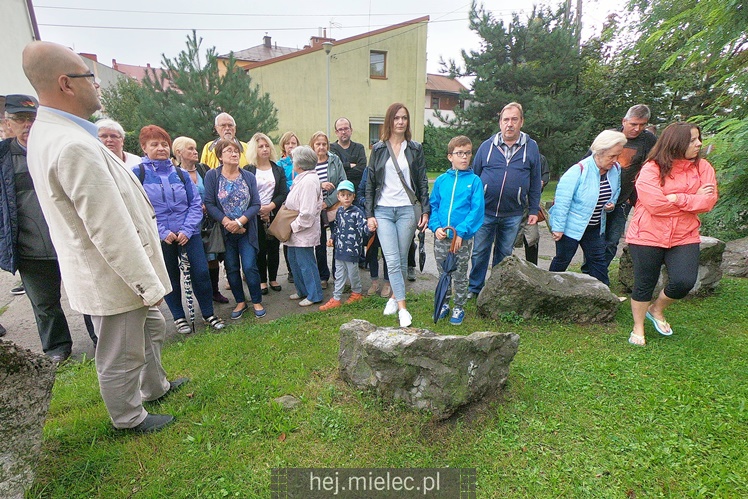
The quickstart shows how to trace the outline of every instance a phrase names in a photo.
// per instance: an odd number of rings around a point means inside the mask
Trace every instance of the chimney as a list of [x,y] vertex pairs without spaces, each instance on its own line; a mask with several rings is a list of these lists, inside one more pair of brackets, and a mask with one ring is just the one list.
[[271,37],[272,36],[265,35],[263,38],[263,44],[265,48],[272,48]]

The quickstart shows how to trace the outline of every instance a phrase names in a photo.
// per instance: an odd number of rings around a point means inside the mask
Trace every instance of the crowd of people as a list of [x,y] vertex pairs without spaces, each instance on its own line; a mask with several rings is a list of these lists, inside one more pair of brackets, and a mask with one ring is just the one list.
[[[368,162],[364,146],[351,140],[353,126],[343,116],[335,122],[336,143],[323,132],[314,133],[306,146],[292,130],[282,134],[278,151],[269,136],[256,132],[247,143],[238,140],[235,118],[223,111],[215,117],[216,139],[204,145],[198,159],[198,144],[190,136],[173,139],[165,129],[151,124],[139,130],[140,156],[123,151],[125,132],[115,120],[86,121],[100,108],[95,77],[73,51],[51,42],[34,42],[24,49],[23,68],[40,99],[17,94],[6,97],[4,125],[12,136],[0,142],[0,267],[10,272],[19,271],[34,310],[45,354],[60,362],[70,355],[70,333],[60,306],[60,285],[64,280],[72,309],[83,313],[94,343],[101,392],[115,428],[152,432],[172,422],[173,416],[148,414],[142,403],[162,398],[188,381],[185,377],[169,381],[160,361],[165,319],[157,306],[165,299],[179,334],[195,331],[183,308],[183,292],[196,299],[206,326],[219,330],[226,326],[213,304],[229,302],[218,287],[221,261],[235,302],[230,319],[240,319],[251,307],[257,319],[267,315],[262,296],[283,290],[278,278],[281,242],[273,225],[287,219],[289,236],[283,243],[292,300],[327,311],[363,299],[360,269],[370,269],[373,293],[388,298],[382,314],[396,316],[401,328],[414,321],[406,303],[406,281],[413,280],[415,231],[433,231],[435,259],[440,267],[451,251],[456,259],[453,287],[436,316],[458,326],[464,322],[466,303],[483,289],[490,264],[497,265],[524,241],[529,260],[537,260],[540,193],[548,181],[548,166],[535,141],[523,131],[524,111],[520,103],[508,103],[498,115],[499,130],[475,150],[469,137],[456,136],[445,151],[452,167],[438,177],[430,193],[422,145],[412,139],[410,110],[399,102],[386,109],[380,140],[372,145]],[[673,334],[663,311],[693,287],[698,267],[699,214],[711,209],[718,199],[714,169],[700,157],[701,131],[691,123],[674,123],[665,128],[659,140],[645,128],[651,115],[647,105],[631,106],[618,131],[603,130],[592,143],[589,154],[562,175],[548,221],[557,249],[549,270],[565,271],[580,245],[586,259],[581,271],[608,285],[608,269],[633,206],[635,210],[626,235],[634,266],[634,291],[630,300],[635,324],[628,342],[644,346],[644,321],[648,318],[661,335]],[[653,302],[652,296],[663,262],[668,269],[669,283]],[[379,288],[377,260],[381,247],[386,285]],[[329,278],[334,278],[333,296],[322,305]],[[328,261],[328,247],[332,247],[332,271]],[[342,300],[348,283],[351,296]]]

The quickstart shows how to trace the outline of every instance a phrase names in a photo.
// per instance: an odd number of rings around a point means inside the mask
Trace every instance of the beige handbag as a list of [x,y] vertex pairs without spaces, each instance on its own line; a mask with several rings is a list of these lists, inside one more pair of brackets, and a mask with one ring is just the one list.
[[299,216],[299,211],[287,209],[285,204],[282,204],[275,217],[266,231],[277,239],[282,242],[287,242],[290,238],[292,232],[291,227],[291,223]]

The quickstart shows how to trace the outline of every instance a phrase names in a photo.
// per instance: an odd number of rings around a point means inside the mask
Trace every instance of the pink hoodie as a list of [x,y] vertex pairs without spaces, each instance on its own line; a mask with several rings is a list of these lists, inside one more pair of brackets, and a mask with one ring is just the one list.
[[[710,211],[714,206],[718,198],[714,168],[705,159],[700,159],[696,167],[691,160],[681,159],[673,161],[673,167],[665,182],[665,186],[660,186],[659,168],[653,161],[649,161],[643,166],[635,184],[638,196],[634,214],[626,235],[626,243],[666,248],[700,242],[699,228],[700,222],[697,214]],[[707,184],[715,185],[715,192],[710,195],[696,194],[700,187]],[[677,200],[673,203],[666,199],[667,194],[677,194]]]

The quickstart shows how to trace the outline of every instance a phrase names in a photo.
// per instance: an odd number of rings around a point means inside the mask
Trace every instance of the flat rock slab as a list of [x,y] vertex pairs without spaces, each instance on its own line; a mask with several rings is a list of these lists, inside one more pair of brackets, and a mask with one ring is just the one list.
[[412,328],[380,328],[364,320],[354,320],[340,326],[339,368],[342,379],[358,390],[373,390],[381,397],[391,400],[398,399],[415,408],[431,411],[436,420],[446,419],[462,407],[480,400],[489,395],[497,395],[505,384],[509,373],[509,366],[518,349],[519,335],[512,333],[476,332],[468,336],[441,336],[428,330]]
[[513,314],[525,318],[548,318],[580,324],[608,322],[613,321],[621,302],[605,284],[588,275],[570,272],[552,272],[542,269],[515,256],[509,256],[491,269],[491,274],[477,300],[478,311],[481,315],[497,320],[508,314]]
[[48,409],[57,366],[48,357],[17,347],[14,343],[0,340],[0,498],[24,498],[24,491],[33,484],[36,466],[41,450],[44,423]]

